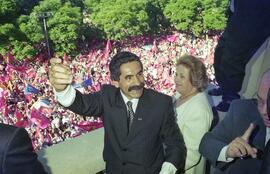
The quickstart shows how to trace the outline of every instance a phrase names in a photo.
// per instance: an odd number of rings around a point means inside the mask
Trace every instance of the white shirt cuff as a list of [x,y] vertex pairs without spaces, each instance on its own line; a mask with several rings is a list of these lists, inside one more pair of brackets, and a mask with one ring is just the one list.
[[177,170],[177,169],[172,163],[168,162],[164,162],[162,166],[161,170],[159,174],[175,174]]
[[70,85],[68,85],[64,91],[58,92],[55,90],[54,89],[54,93],[58,102],[63,106],[65,107],[69,107],[74,101],[76,96],[76,90]]
[[226,162],[230,162],[234,160],[234,158],[226,157],[226,152],[228,148],[228,146],[224,146],[220,152],[219,157],[218,155],[218,160],[216,161]]

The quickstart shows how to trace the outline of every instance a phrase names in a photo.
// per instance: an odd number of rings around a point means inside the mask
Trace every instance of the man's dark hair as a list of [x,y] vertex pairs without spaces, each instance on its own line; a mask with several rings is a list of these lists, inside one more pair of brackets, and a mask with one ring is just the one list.
[[113,56],[109,65],[110,74],[111,78],[111,80],[118,81],[119,81],[120,73],[120,66],[123,64],[135,61],[139,62],[141,66],[142,69],[143,67],[142,62],[141,62],[139,57],[131,52],[123,51],[124,52],[120,52]]

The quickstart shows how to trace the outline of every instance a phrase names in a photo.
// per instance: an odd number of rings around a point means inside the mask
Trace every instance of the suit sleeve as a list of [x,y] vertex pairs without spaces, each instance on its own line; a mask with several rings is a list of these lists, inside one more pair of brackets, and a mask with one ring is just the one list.
[[223,147],[227,145],[233,140],[233,136],[234,120],[233,121],[234,115],[234,111],[235,105],[232,103],[230,108],[223,120],[210,132],[207,132],[203,137],[200,144],[199,148],[199,152],[210,161],[213,166],[216,167],[221,168],[229,164],[229,163],[222,162],[218,162],[217,160],[220,153]]
[[76,89],[76,96],[74,102],[68,107],[67,108],[74,112],[74,113],[86,116],[101,116],[103,109],[101,96],[102,91],[90,94],[82,94],[78,91]]
[[178,170],[179,171],[184,171],[185,162],[186,156],[186,148],[183,137],[177,124],[176,121],[175,113],[173,109],[173,105],[171,100],[170,99],[171,102],[169,102],[167,112],[164,114],[166,115],[163,124],[161,132],[162,132],[162,138],[164,139],[165,153],[165,161],[168,162],[172,163]]
[[11,138],[10,142],[8,144],[5,156],[5,158],[3,166],[5,172],[3,173],[12,174],[19,174],[17,173],[24,174],[46,174],[46,173],[41,163],[38,161],[36,153],[33,150],[32,144],[28,134],[25,129],[21,128],[18,129],[17,128]]

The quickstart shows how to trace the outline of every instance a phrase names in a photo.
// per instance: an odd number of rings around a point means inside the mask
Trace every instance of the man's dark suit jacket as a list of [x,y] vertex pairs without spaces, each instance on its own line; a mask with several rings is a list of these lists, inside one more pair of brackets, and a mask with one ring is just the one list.
[[0,174],[46,174],[42,165],[37,159],[37,155],[33,152],[32,144],[28,134],[25,129],[21,128],[17,128],[13,126],[7,125],[0,123]]
[[[260,174],[270,174],[270,140],[268,140],[268,142],[266,146],[264,155],[263,162]],[[267,106],[267,112],[270,119],[270,90],[268,91]]]
[[227,114],[223,120],[210,132],[205,134],[201,141],[199,149],[200,153],[210,161],[214,167],[217,167],[215,174],[255,174],[259,172],[262,163],[262,159],[253,159],[249,157],[244,159],[237,158],[232,162],[228,163],[222,162],[217,162],[218,157],[222,148],[227,145],[237,137],[242,136],[246,130],[253,121],[257,126],[250,138],[250,144],[254,147],[263,152],[265,147],[266,128],[260,115],[258,111],[256,101],[254,100],[235,100],[232,104]]
[[270,141],[268,141],[268,142],[265,149],[264,157],[262,166],[260,174],[270,174]]
[[171,162],[177,169],[183,169],[185,164],[186,150],[182,136],[175,120],[175,115],[173,109],[172,101],[170,97],[149,89],[144,89],[144,94],[140,97],[131,129],[128,134],[127,115],[127,109],[120,92],[120,89],[110,85],[104,85],[101,91],[87,95],[82,95],[80,92],[76,91],[76,98],[72,105],[68,108],[74,112],[82,115],[95,116],[102,116],[105,131],[105,135],[103,157],[106,163],[106,174],[158,174],[164,161]]

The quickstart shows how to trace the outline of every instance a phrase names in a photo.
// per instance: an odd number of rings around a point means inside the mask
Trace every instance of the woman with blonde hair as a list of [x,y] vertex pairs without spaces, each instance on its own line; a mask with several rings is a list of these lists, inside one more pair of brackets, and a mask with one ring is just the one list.
[[206,73],[206,69],[204,65],[198,58],[188,55],[184,55],[177,60],[176,66],[175,85],[176,89],[175,102],[174,101],[177,118],[177,122],[180,129],[183,135],[184,139],[187,149],[187,155],[185,167],[185,174],[205,174],[205,159],[201,155],[198,150],[201,139],[206,132],[210,129],[213,118],[212,110],[207,98],[205,92],[204,92],[208,84],[208,79]]

